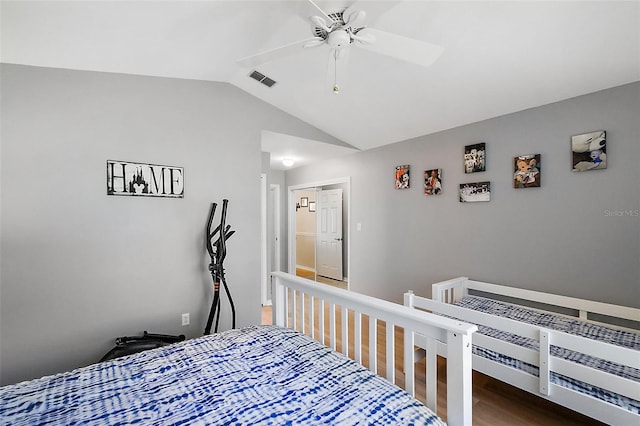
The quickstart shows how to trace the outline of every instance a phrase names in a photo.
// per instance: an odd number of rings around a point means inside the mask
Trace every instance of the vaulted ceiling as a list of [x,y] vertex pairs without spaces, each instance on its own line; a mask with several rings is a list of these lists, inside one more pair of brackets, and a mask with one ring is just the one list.
[[[328,45],[299,49],[293,54],[250,68],[236,63],[241,58],[312,37],[308,0],[290,1],[3,1],[1,13],[2,35],[1,62],[63,68],[228,82],[312,125],[356,148],[364,150],[639,80],[640,76],[640,1],[360,1],[353,7],[366,12],[366,26],[441,46],[445,51],[433,65],[425,67],[350,45],[346,63],[339,62],[340,94],[333,94]],[[341,12],[354,1],[316,1],[318,7],[327,12]],[[248,76],[255,69],[277,82],[269,88]]]

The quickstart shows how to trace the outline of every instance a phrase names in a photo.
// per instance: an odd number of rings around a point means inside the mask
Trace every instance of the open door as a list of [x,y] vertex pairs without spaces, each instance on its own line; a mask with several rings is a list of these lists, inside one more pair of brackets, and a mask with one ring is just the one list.
[[343,240],[342,217],[342,202],[343,194],[342,189],[333,189],[331,190],[322,190],[317,193],[317,231],[316,264],[317,274],[337,280],[343,280]]

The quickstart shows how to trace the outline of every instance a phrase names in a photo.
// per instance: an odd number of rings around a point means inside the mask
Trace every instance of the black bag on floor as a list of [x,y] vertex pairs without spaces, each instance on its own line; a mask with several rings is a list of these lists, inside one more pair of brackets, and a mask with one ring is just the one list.
[[180,342],[185,340],[185,335],[173,336],[174,335],[151,334],[144,331],[143,336],[123,337],[116,338],[116,346],[101,358],[100,362],[109,360],[155,348],[168,345],[174,343]]

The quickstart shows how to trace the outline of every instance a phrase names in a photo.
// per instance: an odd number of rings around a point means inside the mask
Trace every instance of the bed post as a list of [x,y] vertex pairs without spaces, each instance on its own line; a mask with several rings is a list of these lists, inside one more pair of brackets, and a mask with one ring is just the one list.
[[[415,337],[414,332],[406,329],[404,331],[404,359],[405,381],[405,390],[412,395],[411,396],[415,397],[415,390],[414,369],[415,357],[414,353]],[[414,295],[413,291],[409,290],[404,295],[404,305],[413,308],[413,301]]]
[[454,426],[472,424],[472,372],[471,334],[454,332],[449,331],[447,337],[447,423]]
[[550,395],[550,380],[551,366],[550,364],[551,360],[550,351],[551,341],[550,343],[551,334],[549,330],[543,329],[541,327],[539,337],[539,390],[542,395]]
[[276,326],[286,327],[286,321],[287,309],[285,295],[285,288],[280,282],[281,278],[276,276],[271,275],[272,291],[273,304],[272,309],[273,324],[278,325]]

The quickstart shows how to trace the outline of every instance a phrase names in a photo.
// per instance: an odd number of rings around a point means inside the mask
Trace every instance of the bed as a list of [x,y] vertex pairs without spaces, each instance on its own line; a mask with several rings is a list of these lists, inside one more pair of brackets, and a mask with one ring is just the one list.
[[[640,424],[640,331],[640,309],[597,302],[476,281],[461,277],[432,285],[432,299],[417,296],[411,292],[405,294],[404,305],[478,325],[478,332],[473,335],[473,369],[551,401],[607,423],[623,425]],[[442,343],[431,344],[418,336],[416,344],[426,351],[428,365],[434,365],[437,354],[444,357]]]
[[[442,425],[442,418],[412,396],[414,383],[409,379],[406,391],[375,374],[375,361],[367,368],[313,338],[313,308],[305,310],[305,301],[311,301],[310,306],[333,307],[332,319],[348,310],[356,316],[367,315],[405,329],[405,342],[412,346],[416,331],[444,340],[450,349],[449,356],[460,359],[462,365],[450,370],[447,417],[450,425],[471,425],[471,352],[468,343],[475,326],[421,312],[398,305],[322,285],[284,273],[274,273],[272,279],[274,299],[274,325],[255,325],[193,339],[66,372],[0,388],[0,425],[64,424],[118,425],[131,424],[158,425],[209,424],[221,425],[316,424],[409,424]],[[330,340],[335,344],[335,322],[328,318]],[[341,334],[342,342],[349,338],[348,334]],[[324,340],[324,334],[314,336]]]

